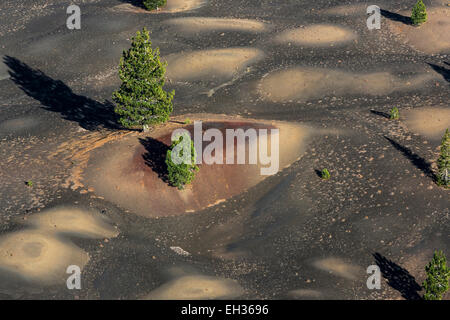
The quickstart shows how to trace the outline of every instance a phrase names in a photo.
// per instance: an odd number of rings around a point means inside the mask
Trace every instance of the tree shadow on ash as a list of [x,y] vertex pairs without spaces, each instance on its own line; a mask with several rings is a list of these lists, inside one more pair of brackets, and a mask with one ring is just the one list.
[[150,137],[144,139],[139,137],[139,141],[145,148],[146,152],[142,156],[146,164],[156,173],[157,173],[159,178],[168,184],[168,177],[167,166],[165,162],[167,153],[170,147],[160,141]]
[[318,169],[314,169],[314,170],[316,174],[319,178],[322,178],[322,171]]
[[143,4],[143,0],[119,0],[119,1],[124,3],[128,3],[136,7],[140,8],[145,9],[145,6]]
[[370,112],[377,115],[385,118],[390,119],[390,115],[388,113],[374,110],[370,110]]
[[394,289],[401,293],[402,297],[408,300],[422,300],[422,298],[418,293],[422,288],[416,281],[414,277],[405,269],[383,256],[379,253],[374,253],[373,256],[377,265],[378,265],[382,274],[384,278],[388,280],[388,284]]
[[[429,63],[428,63],[436,72],[442,75],[444,79],[448,82],[450,82],[450,69],[433,64]],[[447,65],[450,65],[449,63],[445,62],[443,62]]]
[[381,9],[380,12],[382,16],[390,20],[399,22],[403,23],[407,25],[412,25],[412,21],[410,17],[401,15],[396,13],[391,12],[387,10]]
[[103,103],[98,102],[87,97],[75,94],[63,81],[53,79],[40,70],[32,68],[23,62],[13,57],[4,56],[4,63],[10,68],[9,72],[12,81],[16,84],[29,96],[39,101],[46,110],[60,113],[67,120],[78,122],[81,127],[88,130],[94,130],[100,127],[115,129],[120,129],[114,110],[114,106],[111,102],[107,100]]
[[404,156],[409,159],[411,163],[419,169],[426,175],[431,178],[435,181],[436,177],[431,167],[431,164],[425,160],[425,159],[414,153],[408,148],[401,145],[388,137],[384,136],[384,138],[390,142],[396,149],[403,153]]

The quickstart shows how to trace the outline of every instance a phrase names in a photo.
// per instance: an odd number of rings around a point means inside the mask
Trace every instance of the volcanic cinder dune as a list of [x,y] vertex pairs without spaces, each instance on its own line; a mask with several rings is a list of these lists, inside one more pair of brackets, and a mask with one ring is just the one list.
[[77,265],[82,269],[89,260],[87,253],[70,242],[65,241],[54,235],[48,233],[44,231],[27,230],[13,233],[0,237],[0,273],[2,269],[17,275],[28,280],[50,284],[59,283],[64,284],[66,277],[66,270],[69,265]]
[[275,40],[280,43],[291,43],[299,45],[314,46],[333,46],[339,44],[343,44],[351,41],[357,39],[357,34],[349,29],[337,25],[321,24],[317,24],[299,28],[288,30],[277,36]]
[[405,79],[400,78],[388,72],[361,73],[361,74],[322,68],[308,68],[299,67],[274,71],[266,75],[261,81],[259,85],[259,94],[265,99],[275,102],[286,102],[294,100],[305,101],[320,98],[327,95],[341,95],[350,94],[359,95],[366,94],[374,96],[387,94],[399,90],[409,90],[417,87],[429,80],[435,78],[435,75],[427,74],[421,74]]
[[16,133],[30,131],[28,130],[34,129],[40,125],[43,122],[38,119],[34,118],[30,116],[26,116],[22,117],[18,117],[18,118],[1,121],[0,122],[0,135],[3,134]]
[[148,11],[142,8],[140,8],[129,3],[118,5],[113,8],[114,11],[122,11],[140,13],[174,13],[193,10],[199,8],[205,4],[207,0],[167,0],[167,4],[162,8],[157,9],[159,10]]
[[185,17],[183,18],[178,18],[167,20],[166,23],[175,28],[180,32],[188,33],[192,33],[214,31],[234,31],[257,32],[261,32],[267,30],[268,26],[267,24],[256,20],[244,19],[222,18],[200,17]]
[[10,233],[0,237],[0,276],[3,270],[13,274],[27,281],[50,285],[58,283],[64,284],[67,277],[66,271],[68,266],[75,265],[82,269],[89,260],[89,255],[83,250],[72,243],[68,237],[72,236],[84,238],[108,238],[117,236],[118,231],[111,226],[108,219],[94,212],[90,212],[75,208],[58,207],[42,212],[36,213],[27,219],[18,221],[25,225],[27,229]]
[[243,290],[239,284],[234,280],[222,278],[199,275],[186,275],[172,280],[151,292],[143,299],[154,300],[195,300],[218,299],[231,299],[239,297],[243,294]]
[[[172,215],[197,211],[216,204],[241,193],[265,179],[268,175],[262,175],[264,168],[268,168],[270,164],[263,164],[259,155],[256,164],[249,164],[249,143],[247,138],[242,146],[245,150],[246,156],[245,164],[237,164],[235,159],[234,164],[226,164],[227,149],[225,129],[246,129],[254,128],[258,133],[260,129],[267,129],[267,136],[259,135],[256,139],[267,139],[269,155],[271,151],[271,129],[280,129],[278,138],[280,142],[279,155],[279,170],[289,165],[301,157],[306,139],[311,133],[310,129],[306,127],[283,122],[227,121],[215,121],[203,122],[203,130],[214,128],[223,133],[223,164],[210,164],[202,163],[192,184],[182,191],[168,185],[166,179],[167,171],[165,161],[167,150],[171,142],[171,134],[174,128],[152,133],[152,137],[130,137],[120,142],[108,144],[98,150],[91,156],[91,160],[84,174],[84,180],[86,184],[94,189],[95,193],[121,206],[138,214],[149,217]],[[239,146],[243,143],[236,139],[234,143],[234,154],[236,158]],[[202,142],[204,151],[211,142]],[[188,131],[193,132],[193,125],[185,126]]]
[[404,114],[407,127],[413,132],[418,133],[430,139],[435,140],[440,140],[444,134],[446,129],[450,127],[450,108],[434,107],[427,107],[425,108],[415,109],[411,109],[405,112]]
[[251,48],[228,48],[226,49],[218,49],[204,50],[170,55],[166,57],[168,64],[166,75],[168,79],[175,81],[188,81],[200,79],[205,81],[224,80],[229,80],[243,72],[251,64],[261,60],[264,56],[263,52],[257,49]]
[[[390,29],[404,39],[409,45],[418,50],[429,54],[444,53],[450,52],[450,7],[443,4],[442,6],[429,8],[427,9],[428,21],[422,25],[418,27],[400,22],[389,20]],[[401,13],[405,16],[410,16],[410,12],[405,11]]]
[[357,16],[355,15],[367,16],[367,8],[370,4],[368,3],[366,4],[344,5],[342,5],[322,10],[321,12],[327,15],[346,16]]
[[97,213],[85,211],[77,208],[55,208],[32,216],[27,220],[27,224],[40,229],[63,234],[70,234],[81,237],[94,238],[109,238],[117,236],[118,232],[105,217]]
[[350,280],[355,280],[360,278],[360,276],[364,274],[364,270],[358,266],[344,262],[342,259],[333,257],[316,260],[313,264],[315,267],[322,270],[336,275]]
[[196,9],[202,6],[206,3],[206,0],[167,0],[167,4],[166,5],[162,10],[166,12],[174,13],[184,11],[188,11]]

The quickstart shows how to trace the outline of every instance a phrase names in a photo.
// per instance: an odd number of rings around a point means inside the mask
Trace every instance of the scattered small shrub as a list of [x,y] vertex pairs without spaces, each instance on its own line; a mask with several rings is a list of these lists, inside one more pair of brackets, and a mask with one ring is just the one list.
[[447,128],[445,133],[442,139],[440,150],[440,155],[437,161],[438,169],[437,180],[438,184],[447,188],[450,188],[450,134],[448,128]]
[[26,181],[26,185],[29,187],[32,187],[33,186],[33,182],[31,180],[27,180],[29,181]]
[[322,170],[321,173],[321,178],[325,180],[331,179],[330,178],[331,176],[328,170],[326,168]]
[[166,4],[167,0],[143,0],[143,4],[146,9],[149,10],[155,10],[159,8],[164,6]]
[[393,107],[390,111],[390,119],[393,120],[398,120],[399,118],[399,109],[397,107]]
[[429,264],[425,267],[427,278],[423,284],[425,290],[424,299],[427,300],[441,300],[444,293],[445,294],[449,287],[450,271],[446,264],[446,258],[442,251],[435,251],[432,259]]
[[[169,184],[181,190],[184,189],[185,185],[190,184],[193,180],[195,176],[195,172],[199,170],[198,166],[195,164],[196,158],[196,153],[193,142],[190,137],[186,134],[180,134],[173,142],[167,153],[165,162],[166,162],[167,167]],[[177,164],[173,162],[172,157],[172,153],[175,147],[181,143],[190,145],[190,160],[188,157],[188,163],[184,163]],[[182,147],[178,155],[180,158],[184,158],[183,149]]]
[[427,14],[426,7],[422,0],[418,0],[414,7],[413,7],[411,16],[411,20],[414,25],[419,25],[426,22],[427,20]]
[[165,82],[166,63],[160,62],[159,51],[158,47],[153,51],[149,33],[145,27],[142,32],[138,31],[135,37],[133,37],[131,47],[128,51],[124,51],[120,61],[119,70],[119,76],[122,82],[120,89],[113,93],[113,99],[117,104],[115,111],[120,117],[119,121],[124,127],[129,128],[166,122],[173,110],[173,101],[174,91],[168,93],[163,89]]
[[191,124],[191,122],[192,122],[190,118],[186,118],[184,121],[184,124]]

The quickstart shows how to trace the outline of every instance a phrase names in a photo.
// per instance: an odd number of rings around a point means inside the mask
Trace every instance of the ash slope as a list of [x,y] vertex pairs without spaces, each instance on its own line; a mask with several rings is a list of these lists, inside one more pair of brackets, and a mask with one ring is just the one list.
[[[448,54],[426,54],[416,51],[384,27],[391,14],[383,18],[383,28],[375,33],[366,29],[366,13],[353,15],[323,14],[318,13],[342,4],[338,1],[209,1],[198,9],[170,14],[147,14],[110,10],[124,1],[100,0],[82,1],[82,31],[69,31],[65,26],[65,6],[56,0],[23,2],[7,0],[0,4],[0,53],[6,57],[0,65],[0,224],[3,235],[22,229],[12,216],[26,217],[39,214],[42,209],[61,205],[92,208],[108,216],[120,230],[119,236],[110,240],[74,239],[76,245],[89,253],[90,259],[83,271],[83,290],[75,294],[82,298],[141,298],[186,279],[201,279],[197,286],[216,284],[209,276],[234,285],[233,298],[285,298],[369,299],[394,298],[417,299],[424,276],[423,267],[436,247],[449,253],[448,192],[436,187],[431,177],[438,144],[415,132],[403,122],[388,122],[384,116],[394,104],[402,110],[429,107],[448,108],[450,91],[448,83]],[[120,52],[128,47],[130,37],[144,25],[151,31],[154,45],[159,46],[163,56],[184,52],[249,46],[264,52],[264,59],[255,62],[228,83],[197,80],[184,83],[168,83],[168,89],[176,89],[175,114],[207,112],[272,120],[285,120],[333,130],[336,134],[326,134],[311,141],[303,158],[287,169],[228,201],[204,211],[182,216],[156,219],[141,218],[98,197],[93,193],[63,187],[73,165],[71,153],[59,147],[70,140],[88,143],[108,136],[113,128],[111,93],[119,84],[116,73]],[[333,69],[356,74],[388,72],[405,79],[425,72],[436,78],[411,91],[376,95],[328,92],[305,101],[287,101],[279,103],[261,99],[257,89],[262,78],[271,71],[296,67]],[[284,31],[312,24],[332,24],[357,32],[359,39],[334,47],[280,44],[273,39]],[[210,17],[257,20],[272,26],[263,32],[219,30],[191,34],[175,33],[165,20],[184,17]],[[74,298],[63,283],[50,288],[34,283],[19,286],[11,279],[0,289],[1,298]],[[365,268],[374,263],[379,264],[388,283],[376,292],[367,290]],[[381,1],[378,5],[391,13],[400,12],[411,4],[407,1]],[[315,173],[324,167],[330,168],[332,179],[324,183]],[[183,256],[169,248],[180,246],[191,255]],[[34,181],[32,189],[24,185],[27,180]]]

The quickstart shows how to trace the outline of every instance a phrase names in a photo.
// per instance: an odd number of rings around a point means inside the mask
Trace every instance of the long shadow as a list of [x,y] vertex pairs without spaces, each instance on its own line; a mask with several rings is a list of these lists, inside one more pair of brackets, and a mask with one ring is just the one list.
[[381,9],[380,12],[382,16],[393,21],[401,22],[407,25],[412,25],[412,22],[410,17],[405,16],[395,13],[391,12],[387,10]]
[[75,94],[63,81],[53,79],[40,70],[32,68],[23,62],[13,57],[5,56],[4,63],[10,68],[9,73],[13,81],[29,96],[39,101],[46,110],[60,113],[67,120],[78,122],[81,127],[88,130],[94,130],[100,127],[115,129],[119,128],[114,110],[114,105],[106,99],[103,104],[87,97]]
[[144,5],[143,4],[143,0],[119,0],[119,1],[124,3],[128,3],[136,7],[140,8],[145,9]]
[[390,115],[388,113],[374,110],[370,110],[370,112],[379,116],[389,119],[390,117]]
[[158,177],[164,181],[164,182],[168,183],[168,176],[167,167],[165,161],[167,152],[170,147],[158,140],[154,139],[150,137],[144,139],[140,138],[139,140],[141,144],[145,147],[146,153],[143,154],[143,158],[145,162],[154,172],[158,174]]
[[431,167],[430,163],[418,155],[414,153],[408,148],[404,147],[388,137],[384,136],[384,138],[390,142],[396,149],[402,152],[404,156],[408,158],[414,166],[415,166],[422,171],[426,175],[434,180],[436,179],[435,175]]
[[[444,79],[448,82],[450,82],[450,69],[433,64],[429,63],[428,63],[436,72],[442,75]],[[446,62],[443,62],[448,65],[450,65]]]
[[378,265],[382,274],[384,278],[388,280],[388,284],[394,289],[400,292],[403,298],[410,300],[422,300],[422,298],[418,292],[422,289],[420,285],[416,282],[415,278],[405,269],[378,253],[374,253],[373,256],[377,265]]

